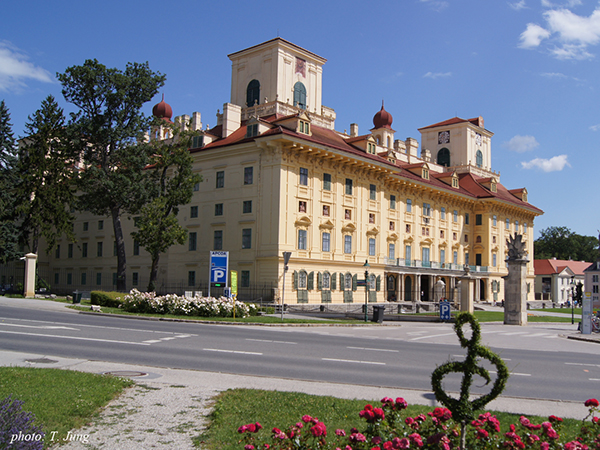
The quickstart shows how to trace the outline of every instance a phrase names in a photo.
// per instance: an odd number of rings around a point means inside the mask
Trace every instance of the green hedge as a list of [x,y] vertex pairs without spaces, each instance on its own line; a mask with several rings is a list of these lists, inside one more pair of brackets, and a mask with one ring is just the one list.
[[110,307],[119,307],[123,303],[123,299],[126,294],[121,292],[113,292],[95,291],[91,291],[91,304],[96,305]]

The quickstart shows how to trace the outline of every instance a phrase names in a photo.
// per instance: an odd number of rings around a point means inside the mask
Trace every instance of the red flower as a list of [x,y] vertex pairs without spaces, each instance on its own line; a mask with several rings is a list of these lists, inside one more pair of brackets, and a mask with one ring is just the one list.
[[397,399],[396,397],[395,405],[396,409],[402,410],[407,408],[408,404],[405,400],[405,399],[398,397]]
[[324,423],[322,422],[317,422],[310,430],[311,434],[316,437],[322,436],[326,436],[327,434],[326,427]]
[[596,407],[600,406],[600,402],[596,399],[589,399],[583,404],[587,407]]
[[312,417],[308,415],[304,415],[302,418],[302,421],[306,423],[310,422],[312,421]]
[[489,434],[486,430],[482,429],[478,429],[477,431],[476,438],[479,439],[483,439],[488,438]]

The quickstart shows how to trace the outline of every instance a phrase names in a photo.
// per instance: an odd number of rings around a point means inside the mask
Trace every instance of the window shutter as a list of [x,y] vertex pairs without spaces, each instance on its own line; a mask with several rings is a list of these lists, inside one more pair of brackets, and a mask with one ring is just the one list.
[[352,291],[356,291],[357,289],[357,276],[355,273],[352,278]]
[[342,273],[341,272],[339,277],[340,285],[340,290],[344,290],[344,274]]
[[321,273],[319,271],[317,274],[317,288],[318,290],[322,290],[322,279],[323,277]]
[[376,279],[376,291],[380,291],[381,289],[381,275],[378,275]]
[[331,291],[336,290],[337,273],[333,273],[331,276]]
[[314,272],[310,272],[308,275],[307,286],[307,290],[313,290],[314,288]]
[[296,290],[298,289],[298,273],[299,272],[295,271],[293,273],[293,289]]

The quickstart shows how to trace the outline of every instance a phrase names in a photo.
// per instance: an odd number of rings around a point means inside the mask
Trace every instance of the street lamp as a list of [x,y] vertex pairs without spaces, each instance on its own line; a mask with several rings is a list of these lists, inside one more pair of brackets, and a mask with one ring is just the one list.
[[282,287],[281,306],[281,319],[283,323],[284,305],[285,283],[286,274],[289,268],[288,265],[291,256],[291,252],[283,252],[284,264],[284,270]]
[[368,303],[369,287],[369,283],[368,279],[369,275],[369,271],[367,270],[371,267],[370,266],[367,259],[364,265],[363,266],[365,269],[365,322],[368,322]]
[[571,299],[572,317],[572,324],[574,324],[574,302],[575,298],[574,293],[574,289],[575,285],[574,276],[572,276],[570,286],[571,284]]

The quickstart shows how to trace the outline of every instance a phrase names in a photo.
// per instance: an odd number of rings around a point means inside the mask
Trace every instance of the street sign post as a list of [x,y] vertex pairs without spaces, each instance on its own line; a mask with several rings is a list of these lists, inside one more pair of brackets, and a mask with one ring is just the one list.
[[230,271],[230,273],[231,291],[233,295],[237,296],[238,292],[238,272],[236,271]]
[[439,303],[440,320],[445,321],[446,321],[450,320],[451,316],[451,310],[450,303],[446,300],[444,300]]
[[211,286],[220,287],[227,287],[227,281],[229,252],[225,251],[210,251],[210,266],[208,294],[210,298],[210,292]]

